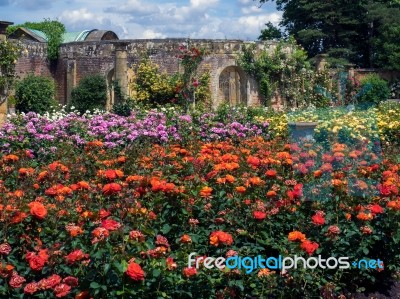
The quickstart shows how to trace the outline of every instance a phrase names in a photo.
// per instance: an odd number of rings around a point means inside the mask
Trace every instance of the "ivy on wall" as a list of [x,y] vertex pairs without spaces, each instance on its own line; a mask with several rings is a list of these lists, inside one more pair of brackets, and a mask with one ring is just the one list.
[[0,42],[0,104],[4,103],[7,98],[8,94],[14,83],[16,75],[15,74],[15,66],[18,58],[20,54],[20,48],[15,44],[6,40]]
[[65,26],[57,20],[44,19],[44,21],[40,22],[26,22],[22,24],[7,27],[7,33],[10,34],[20,27],[41,31],[46,34],[48,41],[47,45],[49,46],[47,51],[49,60],[53,61],[57,60],[58,56],[59,48],[63,40],[63,35],[66,31]]
[[244,71],[254,78],[258,82],[262,96],[266,99],[265,104],[269,104],[271,99],[276,96],[281,97],[285,106],[293,107],[297,107],[313,105],[319,107],[328,105],[331,99],[327,95],[332,92],[332,88],[328,72],[318,72],[314,71],[307,57],[306,51],[296,44],[293,38],[280,41],[272,51],[266,49],[260,52],[257,52],[254,44],[243,48],[238,60],[238,65],[242,67]]

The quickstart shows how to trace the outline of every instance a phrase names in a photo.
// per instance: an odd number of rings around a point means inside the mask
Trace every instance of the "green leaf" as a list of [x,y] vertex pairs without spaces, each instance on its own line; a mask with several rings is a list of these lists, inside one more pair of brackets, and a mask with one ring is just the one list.
[[158,277],[161,273],[162,272],[158,269],[154,269],[153,272],[152,271],[154,277]]
[[171,226],[168,224],[166,224],[162,227],[161,232],[164,234],[169,234],[167,233],[171,230]]
[[96,282],[91,282],[90,284],[90,288],[95,289],[99,289],[101,287],[100,284],[99,284]]

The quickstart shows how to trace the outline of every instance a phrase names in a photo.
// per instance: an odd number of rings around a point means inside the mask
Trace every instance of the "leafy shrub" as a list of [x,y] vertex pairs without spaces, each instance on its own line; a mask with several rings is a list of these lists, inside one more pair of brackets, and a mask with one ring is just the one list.
[[388,99],[390,96],[390,90],[387,81],[386,81],[375,74],[372,74],[367,76],[361,80],[361,90],[358,99],[359,103],[368,103],[377,104]]
[[23,112],[27,112],[32,111],[41,114],[52,109],[57,103],[54,97],[55,95],[55,84],[53,80],[49,78],[41,76],[36,76],[31,74],[21,81],[17,83],[15,96],[16,98],[16,110]]
[[146,58],[139,65],[137,69],[136,74],[134,81],[131,86],[133,93],[133,98],[138,101],[148,101],[153,104],[161,104],[169,102],[175,98],[177,82],[176,78],[167,75],[159,72],[158,66]]
[[76,108],[80,113],[84,113],[88,110],[92,111],[96,109],[104,110],[106,105],[107,99],[107,86],[105,78],[100,75],[89,75],[81,80],[78,86],[72,90],[71,98],[72,98],[70,105]]
[[125,101],[117,103],[113,106],[113,113],[114,113],[120,116],[127,116],[131,115],[131,112],[133,107],[133,103],[130,101]]

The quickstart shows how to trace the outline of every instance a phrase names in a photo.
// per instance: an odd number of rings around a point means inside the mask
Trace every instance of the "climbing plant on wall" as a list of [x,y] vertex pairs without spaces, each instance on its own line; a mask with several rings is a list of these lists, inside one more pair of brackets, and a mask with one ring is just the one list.
[[291,107],[297,107],[309,105],[322,106],[329,104],[329,97],[327,97],[327,91],[331,91],[328,72],[315,72],[312,68],[307,56],[305,50],[298,46],[293,38],[280,41],[273,50],[265,49],[261,52],[257,52],[254,44],[242,48],[242,52],[239,56],[238,63],[243,69],[259,83],[260,90],[268,105],[273,96],[280,96],[284,104]]
[[15,65],[20,54],[19,47],[15,44],[6,40],[0,42],[0,103],[3,103],[7,98],[9,91],[12,87],[14,83],[15,79]]
[[58,56],[59,47],[63,41],[63,35],[66,31],[65,26],[60,22],[56,20],[45,19],[41,22],[26,22],[22,24],[7,27],[7,33],[10,34],[20,27],[23,27],[35,30],[39,30],[46,34],[48,41],[48,47],[47,51],[48,57],[51,61],[57,60]]
[[151,61],[148,56],[143,56],[139,64],[136,66],[134,71],[135,75],[130,86],[132,93],[134,99],[143,103],[147,102],[151,104],[161,104],[172,103],[181,105],[187,109],[191,103],[197,103],[197,106],[208,106],[211,98],[210,86],[210,74],[206,72],[199,73],[199,66],[203,59],[204,51],[192,46],[188,43],[187,45],[180,45],[177,57],[180,63],[181,71],[173,74],[161,73],[157,64]]

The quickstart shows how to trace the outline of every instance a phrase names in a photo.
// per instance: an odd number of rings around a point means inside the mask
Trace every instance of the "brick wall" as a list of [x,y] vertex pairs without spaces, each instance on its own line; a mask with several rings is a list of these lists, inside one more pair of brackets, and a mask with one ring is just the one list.
[[21,48],[21,55],[16,66],[16,75],[21,79],[25,78],[30,72],[36,75],[41,75],[45,76],[52,77],[51,68],[50,64],[47,58],[47,45],[43,43],[39,43],[33,42],[32,43],[26,42],[22,43],[18,42]]

